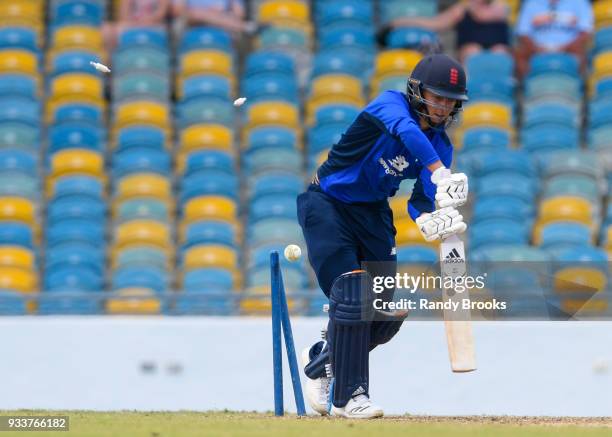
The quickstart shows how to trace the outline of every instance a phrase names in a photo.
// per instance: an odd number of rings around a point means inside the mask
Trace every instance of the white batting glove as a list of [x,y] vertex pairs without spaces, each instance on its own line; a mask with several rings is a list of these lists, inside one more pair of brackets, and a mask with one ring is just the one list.
[[451,235],[464,232],[467,226],[463,220],[463,216],[453,207],[447,207],[436,210],[432,213],[424,213],[415,220],[425,240],[429,242],[438,239],[443,239]]
[[456,173],[452,174],[450,170],[441,166],[433,172],[431,176],[431,180],[437,187],[435,199],[439,207],[442,208],[451,206],[456,207],[460,206],[466,203],[469,189],[467,176],[463,173]]

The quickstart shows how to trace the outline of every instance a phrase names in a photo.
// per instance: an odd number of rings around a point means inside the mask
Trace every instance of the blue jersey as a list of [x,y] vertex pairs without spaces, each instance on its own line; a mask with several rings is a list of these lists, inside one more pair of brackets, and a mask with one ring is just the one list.
[[326,160],[317,171],[317,175],[321,189],[334,198],[346,203],[382,201],[395,194],[402,180],[407,179],[417,179],[408,206],[409,215],[415,220],[421,213],[434,211],[436,186],[430,180],[431,173],[426,166],[440,159],[446,168],[451,168],[453,146],[444,131],[431,129],[421,130],[416,113],[410,107],[406,94],[396,91],[385,91],[365,107],[342,136],[338,143],[333,145]]

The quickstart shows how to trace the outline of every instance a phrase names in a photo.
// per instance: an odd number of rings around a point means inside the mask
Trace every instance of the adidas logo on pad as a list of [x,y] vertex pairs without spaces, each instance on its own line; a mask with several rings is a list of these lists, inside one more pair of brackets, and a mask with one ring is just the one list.
[[464,261],[460,254],[459,253],[456,248],[453,248],[449,254],[445,257],[445,262],[450,263],[463,263]]

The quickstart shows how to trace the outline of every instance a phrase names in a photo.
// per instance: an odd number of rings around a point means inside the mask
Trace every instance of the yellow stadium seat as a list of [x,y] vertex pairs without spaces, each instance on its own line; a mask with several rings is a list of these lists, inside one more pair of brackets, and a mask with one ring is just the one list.
[[393,213],[394,220],[397,220],[401,218],[410,218],[407,209],[407,203],[409,199],[409,196],[397,196],[390,199],[389,204],[391,209]]
[[115,247],[118,249],[129,246],[140,245],[150,245],[164,249],[169,247],[171,243],[170,238],[170,231],[167,225],[153,220],[133,220],[117,226],[115,236]]
[[437,247],[439,243],[437,241],[427,242],[422,235],[415,222],[409,217],[394,220],[394,225],[396,229],[396,244],[398,247],[407,245],[418,244],[433,247]]
[[164,129],[168,129],[170,125],[169,112],[167,105],[150,101],[137,101],[120,105],[117,110],[115,127],[120,128],[136,124],[149,124],[157,126]]
[[156,298],[154,292],[147,288],[134,287],[117,290],[117,298],[111,298],[106,301],[106,311],[111,314],[156,314],[160,313],[161,307],[160,299]]
[[319,166],[323,164],[327,159],[329,153],[329,149],[328,149],[320,152],[317,156],[317,165]]
[[509,129],[512,125],[512,119],[511,110],[508,106],[501,104],[488,102],[484,103],[474,103],[466,106],[463,112],[461,128],[464,129],[475,126],[492,126]]
[[[254,286],[248,288],[240,302],[241,314],[246,315],[269,316],[271,310],[270,291],[270,287],[266,285]],[[287,302],[289,311],[292,312],[296,309],[297,305],[296,301],[289,296],[288,295]]]
[[28,199],[17,197],[0,197],[0,220],[11,221],[18,221],[23,222],[32,226],[36,225],[36,215],[34,203]]
[[51,88],[50,93],[52,98],[58,98],[66,96],[86,96],[93,99],[103,99],[104,95],[102,80],[98,77],[86,74],[75,73],[61,74],[51,82]]
[[38,62],[36,57],[33,53],[23,50],[0,50],[0,73],[23,73],[38,77]]
[[202,124],[198,125],[193,125],[183,130],[180,135],[180,147],[182,153],[188,153],[195,150],[208,149],[218,149],[226,151],[233,151],[233,144],[234,140],[233,133],[230,129],[223,125],[211,124]]
[[19,268],[13,267],[0,267],[0,290],[27,292],[35,292],[38,286],[38,281],[35,273]]
[[394,49],[379,53],[375,61],[375,76],[378,79],[391,74],[396,74],[400,73],[408,77],[416,65],[424,55],[416,51],[403,49]]
[[581,291],[590,292],[598,292],[604,290],[607,284],[607,279],[605,274],[598,269],[585,267],[568,267],[557,271],[554,275],[554,289],[558,292],[577,292]]
[[312,81],[310,94],[311,98],[315,98],[319,96],[334,95],[346,95],[353,96],[357,98],[362,98],[362,85],[360,80],[353,76],[345,74],[328,74],[318,77]]
[[345,95],[335,95],[331,94],[317,97],[306,102],[306,111],[307,109],[306,120],[306,124],[312,124],[315,118],[316,112],[322,107],[334,104],[338,104],[359,107],[363,107],[366,103],[364,98],[360,97]]
[[8,27],[27,27],[40,25],[42,22],[42,4],[39,2],[27,1],[2,0],[0,3],[0,25]]
[[233,75],[232,60],[231,56],[224,52],[216,50],[199,50],[192,51],[184,55],[181,60],[181,77],[184,78],[199,74],[217,74],[226,77],[230,77]]
[[91,150],[74,148],[61,150],[52,155],[51,160],[51,174],[53,179],[68,174],[85,174],[101,178],[103,178],[104,170],[104,162],[103,155],[97,152]]
[[605,231],[605,235],[604,240],[606,246],[605,246],[608,251],[612,250],[612,225],[608,225],[608,226]]
[[123,201],[128,199],[144,197],[153,197],[159,199],[170,201],[172,193],[170,180],[166,177],[152,173],[137,173],[121,178],[118,183],[116,193],[116,197],[117,201]]
[[266,23],[281,24],[296,22],[306,25],[310,23],[310,18],[309,7],[307,3],[299,1],[287,1],[282,0],[278,1],[267,1],[260,6],[258,14],[259,16],[259,20]]
[[604,27],[612,25],[612,1],[603,0],[599,0],[593,3],[593,10],[596,28],[598,29]]
[[62,26],[57,29],[53,35],[52,50],[56,51],[68,49],[83,49],[96,52],[103,49],[102,33],[99,28],[86,26]]
[[189,200],[185,205],[184,210],[184,224],[187,224],[203,220],[222,220],[232,222],[236,222],[237,205],[233,200],[226,197],[218,196],[200,196]]
[[299,114],[297,106],[286,102],[278,101],[272,101],[252,104],[249,108],[248,113],[248,124],[247,128],[251,128],[264,125],[281,125],[299,129],[300,125]]
[[557,196],[544,200],[540,205],[538,224],[543,225],[556,221],[576,221],[588,225],[592,225],[592,207],[589,201],[581,197],[561,196]]
[[605,299],[568,299],[561,299],[561,309],[565,312],[572,315],[578,314],[578,316],[583,315],[592,315],[605,314],[608,308],[608,301]]
[[237,252],[229,247],[220,245],[197,245],[186,250],[184,256],[184,267],[186,271],[202,268],[221,268],[233,271],[237,269]]
[[23,247],[17,246],[0,246],[0,267],[11,267],[20,268],[26,270],[33,270],[35,266],[34,263],[34,255],[32,251]]

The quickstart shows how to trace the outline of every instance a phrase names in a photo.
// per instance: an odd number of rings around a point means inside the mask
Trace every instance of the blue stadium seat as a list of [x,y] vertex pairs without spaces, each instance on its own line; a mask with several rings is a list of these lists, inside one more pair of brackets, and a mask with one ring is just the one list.
[[90,269],[86,269],[81,266],[77,268],[68,266],[47,271],[44,280],[44,287],[45,291],[87,291],[96,292],[104,289],[103,280],[102,275]]
[[[265,244],[266,245],[277,242],[282,243],[286,245],[290,242],[298,245],[303,238],[301,229],[294,216],[293,218],[271,218],[261,220],[248,227],[247,234],[247,239],[252,247],[257,247]],[[287,204],[287,211],[291,207]],[[295,198],[293,202],[295,205]]]
[[58,27],[68,25],[83,25],[95,27],[101,27],[104,11],[103,5],[95,2],[83,0],[72,0],[70,1],[62,2],[58,4],[50,9],[51,20],[51,24]]
[[139,48],[150,47],[164,51],[168,51],[168,36],[166,32],[158,28],[136,27],[134,28],[128,28],[121,33],[119,37],[118,47],[121,49],[127,49],[135,46]]
[[263,127],[260,127],[249,130],[246,141],[246,149],[249,151],[254,151],[261,148],[277,148],[296,149],[298,141],[296,132],[290,128],[267,126]]
[[2,221],[0,228],[0,245],[11,245],[20,246],[31,249],[33,248],[33,232],[31,227],[25,224],[20,222]]
[[86,73],[94,75],[97,74],[95,69],[90,65],[90,61],[101,62],[99,55],[84,51],[65,51],[58,54],[52,58],[52,62],[50,70],[52,77],[67,73]]
[[104,227],[97,223],[94,223],[88,220],[62,220],[61,222],[47,227],[47,249],[56,245],[69,242],[80,242],[89,243],[102,246],[105,240],[105,233]]
[[117,151],[121,151],[133,148],[149,147],[149,148],[162,150],[165,146],[166,140],[165,134],[162,129],[152,126],[132,126],[130,127],[124,128],[119,131],[117,141]]
[[317,109],[315,113],[315,124],[320,125],[328,123],[343,123],[348,127],[355,119],[359,115],[359,110],[351,105],[326,105]]
[[271,74],[259,75],[255,78],[247,79],[243,82],[242,95],[249,96],[248,102],[253,103],[268,100],[281,100],[291,102],[299,101],[298,90],[296,80],[283,75]]
[[543,53],[533,56],[530,61],[530,70],[528,78],[531,78],[540,75],[545,75],[551,73],[558,73],[565,74],[572,77],[579,77],[579,70],[578,59],[574,56],[567,53],[558,52],[556,53]]
[[316,16],[317,26],[322,28],[339,27],[345,27],[349,26],[356,27],[361,26],[365,28],[370,26],[373,21],[373,9],[372,4],[365,2],[359,2],[337,1],[335,2],[329,2],[323,7],[318,10]]
[[232,198],[237,200],[239,184],[236,176],[223,172],[209,170],[189,175],[181,180],[180,201],[182,204],[195,197],[206,195],[220,195]]
[[100,275],[103,276],[105,264],[105,254],[102,249],[88,244],[74,243],[68,243],[49,248],[45,254],[45,270],[50,272],[69,267],[76,269],[87,269]]
[[476,75],[480,75],[484,74],[500,78],[512,77],[514,73],[514,60],[512,56],[508,54],[483,51],[472,55],[467,58],[465,66],[469,76]]
[[[307,284],[306,277],[303,270],[294,268],[283,268],[283,281],[285,289],[289,291],[301,291]],[[265,285],[268,285],[270,280],[270,270],[269,266],[264,266],[262,267],[254,268],[248,271],[247,276],[247,287],[253,287]]]
[[524,109],[523,128],[532,128],[538,125],[555,124],[560,124],[566,126],[571,126],[578,129],[578,114],[576,110],[570,107],[566,107],[560,106],[554,103],[543,103],[545,104],[531,105],[527,105]]
[[82,219],[94,222],[102,223],[105,219],[106,205],[102,199],[97,200],[88,196],[77,195],[65,196],[57,200],[52,200],[49,204],[47,214],[48,225],[52,225],[67,219]]
[[438,35],[433,31],[416,27],[400,27],[391,31],[387,37],[387,44],[389,48],[397,48],[420,49],[420,48],[433,46],[438,43]]
[[60,178],[55,182],[54,199],[58,199],[63,196],[84,195],[96,198],[102,198],[104,194],[104,188],[102,182],[94,177],[81,175],[77,176],[65,176]]
[[4,149],[0,151],[0,172],[22,172],[30,175],[35,174],[38,166],[37,161],[38,157],[30,153],[20,150]]
[[513,172],[501,173],[493,174],[480,178],[477,183],[475,192],[479,201],[490,196],[502,196],[515,197],[526,203],[532,203],[537,193],[536,184],[532,178]]
[[477,127],[466,130],[463,137],[463,143],[462,152],[465,152],[479,150],[495,150],[508,149],[510,146],[510,133],[505,130],[493,127]]
[[509,219],[519,221],[533,219],[534,213],[534,206],[518,198],[503,196],[490,196],[476,201],[471,221],[474,224],[480,221],[492,219]]
[[296,196],[304,190],[304,185],[303,178],[292,173],[275,172],[265,174],[251,180],[249,184],[251,188],[251,199],[254,200],[261,196],[272,195],[281,195],[283,194]]
[[475,249],[489,245],[510,244],[527,244],[528,240],[527,231],[527,227],[524,222],[507,219],[491,219],[493,220],[482,221],[471,226],[468,230],[469,236],[470,250]]
[[348,126],[344,123],[329,123],[322,125],[314,126],[308,130],[308,151],[309,155],[316,155],[322,151],[330,148],[339,141],[342,135]]
[[21,98],[37,99],[38,87],[35,78],[31,76],[23,74],[0,74],[0,99],[16,97]]
[[225,77],[217,75],[200,75],[190,77],[184,80],[182,86],[183,99],[185,100],[202,97],[214,97],[227,100],[230,99],[231,93],[231,88],[229,79]]
[[262,196],[255,199],[251,202],[249,219],[250,223],[254,223],[260,220],[271,218],[290,218],[297,219],[296,204],[295,196],[292,194],[276,194],[274,195]]
[[181,102],[177,108],[178,116],[177,120],[180,128],[185,128],[191,125],[203,123],[215,123],[224,125],[233,128],[235,123],[234,107],[230,101],[222,101],[217,99],[203,98],[197,98]]
[[230,154],[222,151],[212,150],[203,150],[191,153],[187,155],[184,176],[188,176],[203,171],[207,171],[211,170],[225,172],[229,174],[235,174],[235,168],[233,158]]
[[16,292],[2,291],[0,294],[0,315],[5,316],[19,316],[24,315],[28,313],[27,306],[27,301],[26,296],[22,293]]
[[300,50],[298,51],[308,50],[309,40],[308,34],[300,28],[290,27],[271,26],[271,27],[266,28],[259,34],[259,43],[262,49],[271,51],[278,50]]
[[117,209],[117,219],[121,222],[125,222],[137,219],[148,219],[166,223],[169,219],[171,213],[168,206],[165,202],[155,198],[138,198],[122,202]]
[[250,175],[278,170],[283,171],[293,172],[297,174],[302,174],[303,168],[303,159],[300,151],[294,149],[284,149],[266,148],[264,149],[258,149],[248,152],[243,158],[243,168],[246,174]]
[[126,73],[132,71],[145,71],[156,72],[160,74],[170,74],[169,58],[169,54],[167,50],[151,46],[135,46],[133,47],[119,48],[115,53],[113,57],[113,70],[117,73]]
[[531,153],[543,153],[567,149],[577,149],[579,144],[579,130],[571,126],[565,126],[550,124],[540,125],[532,129],[521,130],[521,142],[524,149]]
[[345,49],[329,49],[325,51],[317,53],[314,58],[311,76],[313,78],[327,74],[346,74],[357,77],[361,79],[365,79],[364,73],[367,73],[367,65],[368,59],[360,58],[357,53],[353,53],[349,50]]
[[0,29],[0,50],[5,49],[23,49],[37,54],[41,53],[38,47],[36,34],[34,30],[22,27],[5,27]]
[[439,255],[436,249],[432,248],[431,246],[419,245],[412,245],[408,246],[397,247],[397,260],[398,264],[409,264],[418,263],[427,265],[431,265],[439,261]]
[[590,176],[582,175],[563,174],[551,178],[547,180],[541,195],[543,199],[554,197],[560,195],[567,195],[583,197],[588,199],[595,205],[599,203],[602,193],[600,189],[601,185]]
[[196,269],[185,273],[183,284],[183,290],[188,293],[212,291],[229,291],[233,289],[233,277],[232,272],[224,269],[212,268],[207,268],[205,269]]
[[112,159],[113,173],[114,178],[119,179],[129,174],[142,172],[155,173],[166,175],[170,174],[171,170],[171,157],[169,153],[162,149],[140,148],[134,148],[114,154]]
[[40,179],[34,174],[29,174],[21,172],[7,171],[0,172],[0,196],[16,196],[36,200],[40,197],[41,189]]
[[372,27],[356,27],[352,26],[340,27],[335,27],[331,28],[319,28],[319,46],[321,51],[327,51],[333,49],[344,49],[348,48],[360,50],[365,53],[372,55],[375,50],[375,46],[374,33]]
[[481,177],[502,172],[515,172],[528,177],[534,177],[536,173],[535,167],[530,156],[525,151],[519,150],[496,150],[489,152],[480,154],[475,156],[474,168],[477,176]]
[[546,225],[542,228],[541,241],[540,247],[554,253],[559,253],[577,246],[590,246],[592,241],[591,234],[591,230],[583,224],[572,222],[555,222]]
[[141,246],[124,249],[118,252],[116,258],[116,264],[117,268],[132,268],[147,267],[151,266],[158,269],[166,269],[169,262],[167,253],[158,248],[147,246]]
[[609,263],[606,251],[600,248],[592,246],[577,246],[554,254],[556,263],[556,267],[560,268],[577,266],[594,268],[599,270],[606,275],[609,275]]
[[92,150],[101,152],[103,149],[103,142],[105,139],[105,132],[100,128],[95,128],[90,125],[82,123],[70,122],[72,123],[64,123],[50,127],[49,132],[49,147],[47,153],[48,157],[61,150],[72,148],[76,148]]
[[40,117],[40,102],[25,98],[20,98],[15,97],[11,98],[4,98],[0,100],[0,123],[9,122],[32,125],[31,126],[39,129]]
[[244,77],[249,78],[259,74],[274,73],[286,74],[290,77],[295,77],[295,68],[294,63],[291,57],[285,54],[271,51],[259,51],[250,54],[247,58],[246,61]]
[[232,42],[230,34],[226,31],[220,28],[208,27],[196,27],[190,29],[184,33],[179,46],[179,52],[182,54],[192,50],[207,49],[214,49],[223,51],[229,53],[233,52]]
[[166,291],[169,281],[168,275],[164,270],[152,267],[130,267],[128,268],[121,268],[114,271],[111,285],[114,290],[119,289],[137,287],[149,288],[150,289],[160,293]]
[[81,124],[89,124],[96,127],[104,123],[103,115],[100,109],[96,106],[78,103],[79,104],[66,104],[58,107],[54,112],[52,124],[66,124],[74,122]]
[[186,229],[185,241],[182,247],[183,251],[188,248],[200,244],[220,244],[235,247],[237,242],[236,230],[232,224],[226,222],[214,221],[201,221],[190,224]]

